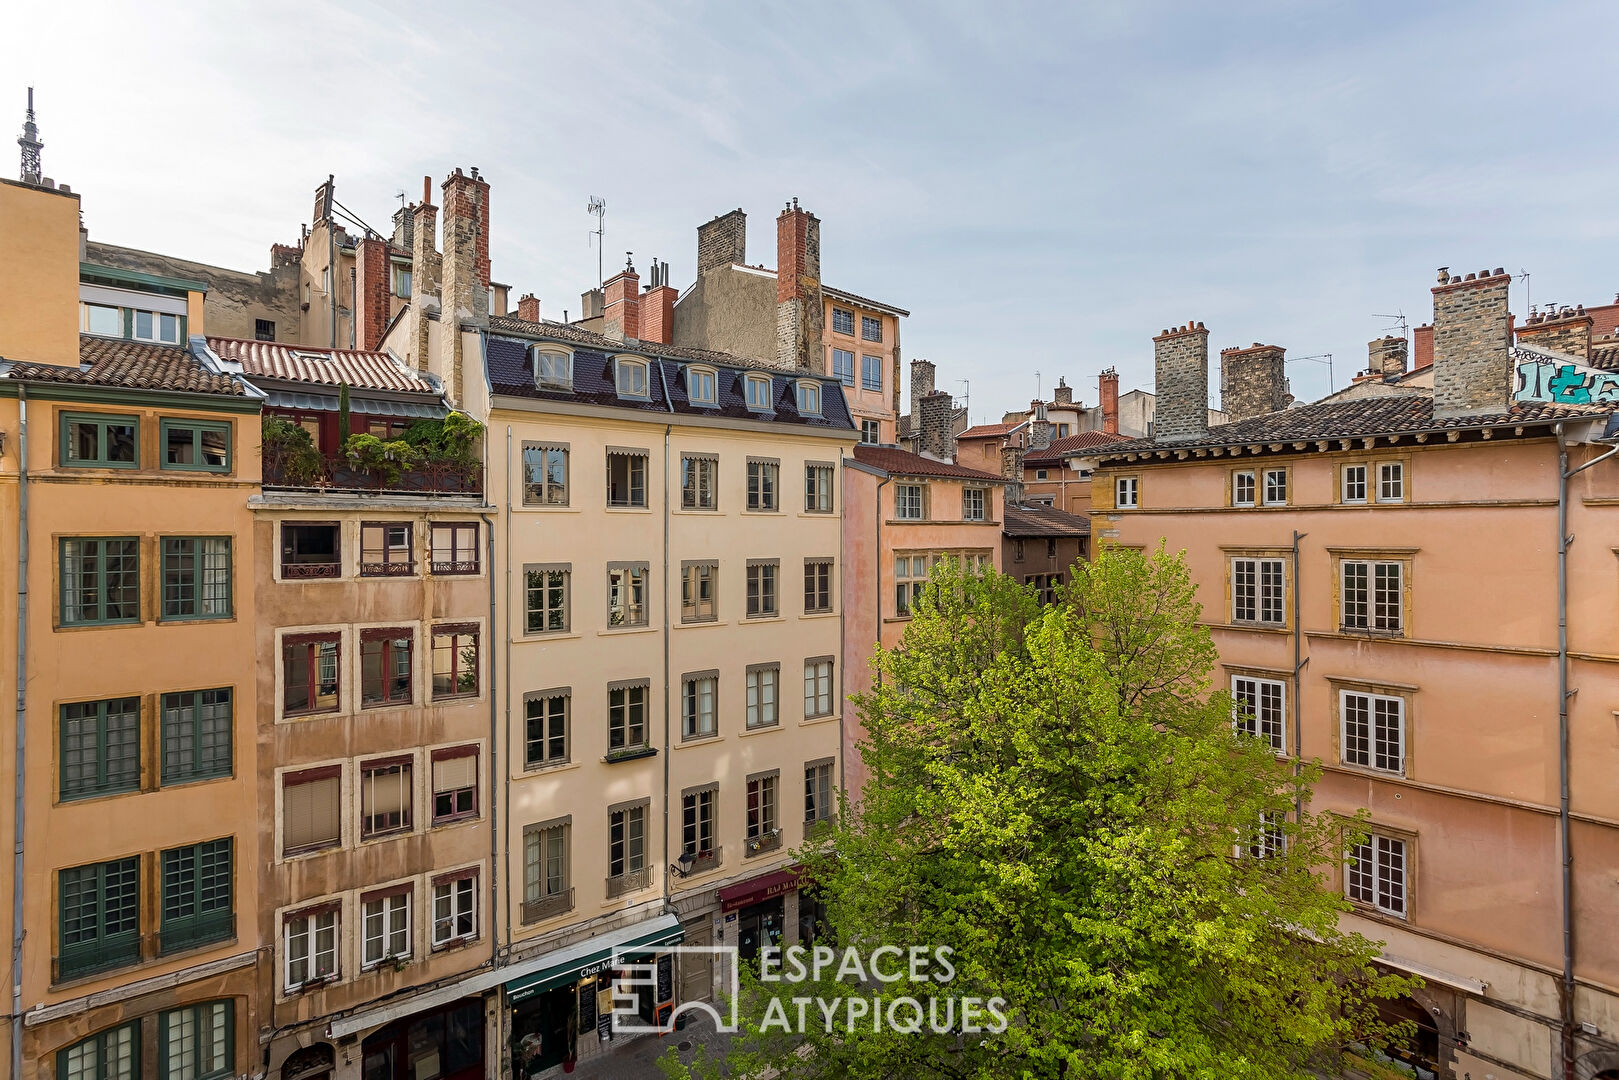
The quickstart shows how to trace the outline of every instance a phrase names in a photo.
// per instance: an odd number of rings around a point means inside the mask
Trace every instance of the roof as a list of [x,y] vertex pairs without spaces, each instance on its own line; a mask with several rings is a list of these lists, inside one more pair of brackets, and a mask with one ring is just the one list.
[[242,398],[248,394],[241,381],[229,374],[213,369],[186,348],[86,335],[80,335],[80,367],[69,367],[21,362],[13,364],[7,373],[9,379],[160,391],[210,394]]
[[433,380],[385,352],[315,348],[263,341],[208,337],[208,344],[221,358],[241,363],[245,375],[337,387],[345,384],[352,388],[438,394],[440,390]]
[[1044,450],[1027,452],[1024,459],[1026,463],[1045,462],[1058,462],[1075,453],[1118,442],[1129,441],[1127,437],[1119,434],[1096,430],[1089,430],[1056,439]]
[[762,361],[713,350],[644,341],[621,341],[569,324],[545,320],[533,322],[509,314],[491,316],[489,321],[491,333],[508,333],[532,338],[586,346],[615,353],[623,352],[754,369],[780,369],[774,361]]
[[1004,477],[954,464],[935,460],[891,446],[859,444],[852,451],[854,458],[861,463],[897,475],[987,481],[1005,483]]
[[1089,536],[1091,531],[1089,518],[1040,504],[1007,505],[1003,511],[1003,535],[1013,538],[1052,537],[1080,537]]
[[1588,366],[1602,370],[1619,371],[1619,344],[1603,346],[1595,346],[1591,349]]
[[971,439],[1003,436],[1023,425],[1003,424],[990,424],[973,426],[960,433],[957,439]]
[[823,295],[835,300],[842,300],[848,303],[867,307],[871,309],[902,317],[909,317],[910,312],[897,306],[874,300],[840,289],[822,285]]

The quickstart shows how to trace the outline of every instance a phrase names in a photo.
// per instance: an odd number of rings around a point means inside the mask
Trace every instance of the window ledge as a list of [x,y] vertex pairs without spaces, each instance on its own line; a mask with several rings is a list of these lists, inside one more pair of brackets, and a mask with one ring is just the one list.
[[840,714],[835,712],[830,714],[803,718],[800,722],[799,727],[810,726],[827,723],[841,719]]
[[508,506],[509,512],[520,513],[528,512],[546,514],[583,513],[582,508],[577,508],[566,505],[534,505],[517,504]]
[[830,511],[804,511],[798,512],[796,516],[800,518],[806,518],[826,520],[836,520],[838,516],[836,510]]
[[840,612],[834,611],[824,611],[806,612],[798,616],[799,619],[806,620],[837,618]]
[[689,629],[711,627],[721,627],[730,625],[729,620],[698,620],[694,621],[683,621],[675,623],[672,628],[677,629]]
[[608,764],[616,764],[655,756],[659,752],[657,747],[651,746],[645,746],[608,752],[601,760]]
[[651,633],[657,631],[658,627],[650,625],[640,626],[623,627],[600,630],[596,632],[597,636],[618,636]]
[[781,731],[782,727],[779,717],[775,723],[748,728],[746,727],[738,733],[740,737],[751,737]]
[[1225,629],[1278,634],[1292,634],[1291,628],[1284,625],[1242,622],[1233,621],[1223,624],[1213,624],[1220,628]]
[[783,512],[779,508],[771,509],[757,509],[744,507],[741,512],[743,515],[781,516]]
[[605,512],[612,514],[641,514],[650,515],[654,511],[649,507],[621,507],[609,506],[604,508]]
[[676,508],[671,510],[671,514],[678,515],[709,517],[719,517],[728,516],[728,511],[724,511],[716,508]]
[[548,641],[580,639],[583,635],[579,632],[569,630],[565,631],[520,632],[513,637],[514,643],[530,642],[535,643],[543,643]]
[[582,763],[570,760],[556,761],[525,766],[513,779],[521,779],[526,777],[558,773],[578,769]]
[[1391,771],[1345,761],[1341,759],[1330,764],[1335,770],[1374,779],[1395,780],[1411,780],[1406,771]]
[[771,615],[755,615],[745,616],[743,623],[744,625],[760,623],[781,622],[785,621],[785,617],[779,614]]
[[684,737],[674,744],[674,749],[679,749],[716,743],[723,739],[717,729],[715,732]]
[[1336,629],[1338,634],[1345,637],[1360,639],[1385,640],[1403,640],[1407,636],[1404,630],[1397,630],[1393,631],[1341,626]]
[[205,616],[183,616],[161,617],[156,621],[161,625],[181,625],[191,623],[221,623],[235,621],[236,617],[234,611],[230,614]]

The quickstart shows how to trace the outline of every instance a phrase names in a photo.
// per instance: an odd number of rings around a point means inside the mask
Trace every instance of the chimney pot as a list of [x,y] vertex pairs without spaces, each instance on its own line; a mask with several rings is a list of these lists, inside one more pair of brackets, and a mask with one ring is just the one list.
[[1504,269],[1500,267],[1494,268],[1493,274],[1497,276],[1504,274]]
[[423,177],[423,197],[422,204],[427,205],[431,204],[431,175]]
[[1437,279],[1440,284],[1446,284],[1449,280],[1449,274],[1448,267],[1439,267],[1437,273]]

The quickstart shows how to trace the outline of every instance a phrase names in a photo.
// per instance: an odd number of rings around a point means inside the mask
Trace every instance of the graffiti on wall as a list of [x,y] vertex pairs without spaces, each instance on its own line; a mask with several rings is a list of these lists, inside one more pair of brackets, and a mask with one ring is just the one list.
[[1605,371],[1543,355],[1518,350],[1517,383],[1513,400],[1525,402],[1547,402],[1561,404],[1619,404],[1619,373]]

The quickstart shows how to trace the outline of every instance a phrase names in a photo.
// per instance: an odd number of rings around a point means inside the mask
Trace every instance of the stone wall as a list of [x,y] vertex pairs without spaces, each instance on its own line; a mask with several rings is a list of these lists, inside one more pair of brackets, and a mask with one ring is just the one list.
[[1208,332],[1202,323],[1190,322],[1177,328],[1167,329],[1153,339],[1155,350],[1155,393],[1154,438],[1161,442],[1189,441],[1206,437],[1208,432]]
[[1516,332],[1518,343],[1585,359],[1589,359],[1594,318],[1584,311],[1583,305],[1577,308],[1564,308],[1560,311],[1531,315]]
[[375,350],[380,347],[391,313],[391,267],[387,242],[373,237],[363,237],[356,244],[357,349]]
[[1408,356],[1408,343],[1404,337],[1386,336],[1368,343],[1368,371],[1387,377],[1403,375],[1407,372]]
[[1287,380],[1285,374],[1285,349],[1278,346],[1255,343],[1247,348],[1233,348],[1222,350],[1220,355],[1221,407],[1227,423],[1283,410],[1288,404]]
[[824,303],[820,278],[819,219],[799,207],[795,199],[778,217],[776,357],[778,367],[823,372]]
[[923,396],[918,407],[920,422],[913,448],[915,453],[924,454],[941,461],[953,461],[956,453],[956,439],[952,428],[953,410],[953,398],[948,392],[934,391]]
[[84,259],[91,263],[158,276],[200,281],[209,286],[204,303],[204,330],[209,335],[254,340],[258,319],[274,324],[274,340],[287,343],[304,343],[301,334],[298,249],[287,247],[294,257],[280,259],[269,272],[243,272],[104,243],[87,242]]
[[739,208],[721,215],[698,227],[698,241],[697,272],[699,276],[711,269],[728,266],[733,263],[746,264],[746,214]]
[[1433,291],[1434,411],[1438,417],[1504,412],[1509,406],[1515,378],[1510,354],[1509,301],[1510,276],[1499,270],[1443,278]]
[[914,435],[920,432],[921,423],[920,402],[928,395],[934,392],[936,381],[936,367],[932,362],[924,359],[915,359],[910,362],[910,430]]

